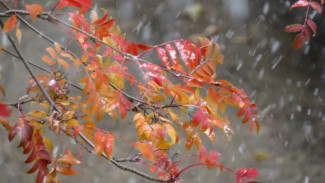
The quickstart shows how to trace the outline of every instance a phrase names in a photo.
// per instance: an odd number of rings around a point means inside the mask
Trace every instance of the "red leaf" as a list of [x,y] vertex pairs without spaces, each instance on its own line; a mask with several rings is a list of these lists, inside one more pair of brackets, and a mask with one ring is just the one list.
[[29,156],[25,161],[25,163],[30,163],[35,160],[36,156],[37,156],[37,152],[36,152],[35,148],[34,148]]
[[137,46],[140,50],[145,51],[146,51],[153,48],[153,47],[147,45],[141,44],[137,44]]
[[290,11],[292,8],[301,7],[308,7],[309,6],[309,2],[306,0],[300,0],[296,2],[291,6]]
[[203,119],[204,121],[205,116],[202,110],[203,109],[199,109],[194,116],[192,121],[194,126],[197,126]]
[[284,29],[285,32],[299,32],[305,27],[303,25],[299,24],[294,24],[290,25],[287,25]]
[[11,31],[16,25],[16,15],[14,15],[10,17],[4,25],[3,29],[3,33],[5,33]]
[[202,146],[200,148],[199,158],[199,162],[205,162],[205,161],[207,157],[206,149]]
[[108,159],[110,159],[112,153],[114,148],[114,136],[112,134],[108,133],[107,133],[105,137],[104,153],[105,153]]
[[21,127],[17,124],[15,124],[9,132],[8,134],[8,138],[10,142],[13,140],[13,139],[21,129]]
[[125,118],[127,114],[127,110],[124,104],[121,103],[119,106],[120,114],[121,119],[124,119]]
[[42,13],[43,11],[43,7],[38,4],[33,4],[31,5],[25,4],[25,7],[26,9],[29,13],[33,21],[34,20],[37,18],[37,15]]
[[77,136],[78,136],[80,131],[84,129],[84,127],[82,126],[78,126],[74,128],[73,138],[74,137],[75,138],[77,138]]
[[255,178],[259,176],[259,174],[257,170],[258,169],[252,168],[250,169],[242,168],[238,170],[236,174],[236,179],[237,183],[248,183],[249,180]]
[[7,117],[11,116],[12,112],[11,110],[6,104],[0,103],[0,117]]
[[323,12],[322,11],[320,4],[317,2],[311,2],[311,4],[310,4],[313,9],[314,9],[319,13]]
[[313,32],[313,36],[317,35],[316,34],[316,25],[312,20],[308,19],[307,20],[307,24],[309,27]]
[[101,156],[104,148],[104,144],[105,140],[104,137],[104,133],[100,131],[97,131],[94,138],[94,149],[97,155],[100,156]]
[[293,47],[294,49],[298,49],[301,48],[302,44],[303,45],[305,41],[305,36],[303,32],[302,32],[298,34],[295,38],[293,42]]
[[157,51],[163,63],[166,67],[168,69],[170,69],[169,59],[167,55],[166,50],[163,48],[159,48],[158,46]]
[[106,10],[105,13],[102,18],[98,19],[91,24],[95,25],[99,25],[103,23],[108,17],[108,13]]
[[31,169],[29,169],[26,173],[30,174],[35,172],[39,167],[41,164],[41,160],[40,160],[36,161],[36,162]]
[[217,165],[218,161],[219,156],[220,158],[220,153],[215,151],[210,151],[210,152],[206,160],[206,161],[208,168],[212,168],[210,167],[214,164]]
[[308,42],[310,40],[311,34],[310,29],[309,31],[308,27],[304,27],[304,34]]

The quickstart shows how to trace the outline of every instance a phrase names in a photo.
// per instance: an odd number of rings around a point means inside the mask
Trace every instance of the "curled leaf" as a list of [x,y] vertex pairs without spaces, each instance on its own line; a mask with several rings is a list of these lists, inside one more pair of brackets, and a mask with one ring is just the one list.
[[293,42],[293,47],[294,49],[298,49],[301,48],[305,41],[305,36],[303,32],[302,32],[298,34],[295,38]]

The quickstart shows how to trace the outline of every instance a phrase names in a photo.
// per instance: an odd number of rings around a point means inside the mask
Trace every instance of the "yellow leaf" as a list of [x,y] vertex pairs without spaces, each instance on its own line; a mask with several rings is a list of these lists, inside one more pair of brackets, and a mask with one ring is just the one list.
[[43,142],[51,154],[53,151],[53,145],[51,141],[46,137],[43,137]]
[[21,31],[18,25],[16,27],[16,37],[18,41],[18,45],[20,45],[21,41],[21,37],[22,37]]
[[65,112],[66,113],[62,116],[62,120],[68,120],[72,118],[73,118],[74,114],[74,111],[69,111]]
[[172,144],[173,145],[174,145],[176,141],[177,135],[175,130],[170,124],[164,123],[163,125],[166,127],[167,131],[168,134],[171,140]]
[[37,117],[41,119],[46,117],[47,115],[48,114],[43,111],[38,110],[34,110],[32,111],[29,113],[28,112],[29,115]]
[[61,48],[60,43],[59,45],[56,41],[54,44],[54,45],[56,49],[56,51],[59,55],[61,52]]

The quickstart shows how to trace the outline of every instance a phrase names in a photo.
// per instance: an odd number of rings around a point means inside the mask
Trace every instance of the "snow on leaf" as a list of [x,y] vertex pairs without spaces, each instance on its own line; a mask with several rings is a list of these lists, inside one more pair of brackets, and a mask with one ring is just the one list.
[[316,34],[316,25],[312,20],[308,19],[307,20],[307,24],[309,27],[313,32],[313,36],[317,35]]
[[306,0],[299,0],[297,1],[291,6],[290,11],[292,8],[301,7],[308,7],[309,6],[309,2]]
[[38,4],[33,4],[31,5],[25,4],[25,7],[26,9],[29,13],[33,21],[34,20],[37,18],[37,15],[42,13],[43,11],[43,7]]
[[114,136],[112,134],[108,133],[107,133],[105,137],[104,152],[108,159],[110,159],[111,156],[114,148]]
[[299,24],[294,24],[290,25],[287,25],[284,29],[285,32],[299,32],[305,27],[303,25]]
[[163,48],[157,48],[158,55],[159,55],[163,63],[167,69],[170,69],[170,65],[168,56],[167,55],[166,50]]
[[10,17],[4,25],[3,29],[3,33],[5,33],[11,31],[16,25],[16,15],[14,15]]
[[298,34],[295,38],[293,42],[293,47],[294,49],[298,49],[301,48],[305,41],[305,36],[303,32],[302,32]]

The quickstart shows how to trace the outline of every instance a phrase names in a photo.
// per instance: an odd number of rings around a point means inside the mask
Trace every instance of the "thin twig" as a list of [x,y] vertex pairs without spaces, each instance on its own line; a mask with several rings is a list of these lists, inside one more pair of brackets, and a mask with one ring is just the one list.
[[[107,154],[102,153],[102,157],[108,160],[113,164],[119,168],[123,170],[131,172],[149,180],[159,182],[168,182],[168,180],[160,179],[155,178],[144,173],[135,169],[131,168],[128,167],[121,164],[114,159],[113,158],[109,158],[105,155]],[[79,133],[79,137],[83,139],[89,146],[94,149],[94,144],[86,137],[81,133]]]
[[[20,50],[13,39],[12,38],[8,32],[7,34],[6,34],[8,38],[18,55],[20,59],[23,63],[25,67],[28,71],[30,75],[31,75],[33,79],[36,83],[39,88],[44,96],[51,106],[53,106],[55,110],[61,113],[60,109],[56,107],[55,103],[54,102],[45,90],[30,67],[28,63],[23,56]],[[0,19],[0,24],[3,29],[4,24]]]

